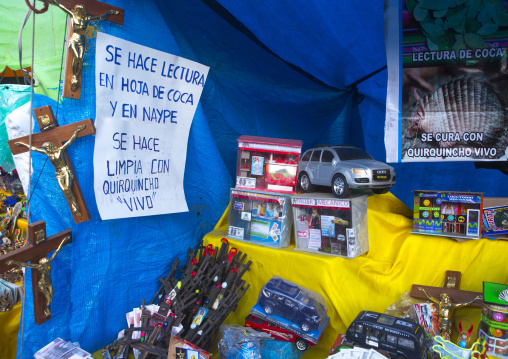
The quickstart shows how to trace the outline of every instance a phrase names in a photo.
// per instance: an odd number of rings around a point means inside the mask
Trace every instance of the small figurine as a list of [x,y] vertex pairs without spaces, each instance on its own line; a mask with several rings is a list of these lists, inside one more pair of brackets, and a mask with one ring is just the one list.
[[462,303],[452,303],[450,296],[446,293],[441,293],[439,300],[433,297],[423,288],[419,286],[419,290],[423,292],[427,297],[430,300],[438,305],[439,319],[439,327],[441,331],[441,335],[446,339],[449,340],[451,335],[452,329],[451,320],[453,308],[468,306],[478,299],[483,299],[482,294],[476,297],[469,301]]
[[318,213],[318,209],[316,208],[312,208],[312,213],[309,217],[309,229],[321,229],[320,217]]
[[73,143],[76,138],[78,133],[85,128],[85,125],[79,125],[76,129],[71,138],[60,147],[57,146],[49,142],[45,142],[41,147],[43,148],[31,147],[27,144],[20,142],[15,143],[16,146],[25,146],[33,151],[47,155],[50,161],[53,165],[55,169],[55,175],[59,186],[69,204],[71,205],[72,211],[76,216],[81,216],[80,208],[72,191],[71,187],[74,176],[71,170],[65,161],[64,154],[64,150],[68,148]]
[[72,17],[72,23],[73,33],[71,37],[68,41],[68,47],[72,50],[74,57],[72,64],[73,75],[71,82],[71,90],[76,92],[78,85],[78,77],[81,72],[83,65],[84,54],[85,54],[87,47],[87,43],[85,34],[90,21],[97,21],[102,20],[111,15],[119,14],[118,10],[111,10],[100,16],[91,16],[87,13],[84,5],[76,4],[73,11],[62,5],[58,0],[54,0],[55,4],[70,16]]
[[259,216],[265,216],[266,212],[266,210],[267,202],[263,201],[262,201],[259,207],[259,211],[258,212]]
[[50,304],[52,300],[53,294],[53,288],[50,273],[51,269],[50,267],[52,262],[55,258],[62,248],[64,244],[70,237],[66,236],[62,241],[57,249],[56,249],[51,258],[48,258],[47,256],[40,259],[38,264],[30,264],[11,260],[7,262],[7,265],[17,265],[21,267],[31,268],[36,270],[39,275],[39,280],[37,284],[38,291],[45,297],[46,302],[46,306],[44,310],[45,317],[51,316]]

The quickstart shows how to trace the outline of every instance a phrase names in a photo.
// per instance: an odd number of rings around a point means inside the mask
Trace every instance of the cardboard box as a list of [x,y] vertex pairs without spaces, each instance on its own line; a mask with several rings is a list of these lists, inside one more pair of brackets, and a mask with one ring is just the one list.
[[274,248],[281,248],[289,246],[291,235],[292,221],[290,201],[289,195],[263,192],[249,190],[231,189],[227,238],[236,239]]
[[296,242],[295,249],[299,250],[329,254],[349,258],[353,258],[367,252],[369,248],[368,241],[367,208],[367,196],[359,196],[340,199],[329,193],[309,193],[291,197],[292,210],[294,221],[295,240]]

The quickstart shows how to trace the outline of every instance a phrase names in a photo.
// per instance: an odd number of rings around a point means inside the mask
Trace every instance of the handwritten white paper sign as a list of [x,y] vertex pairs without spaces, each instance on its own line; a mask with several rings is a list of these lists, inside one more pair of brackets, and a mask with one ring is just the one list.
[[97,205],[102,219],[124,218],[173,213],[188,211],[183,186],[188,137],[194,114],[202,92],[209,68],[198,63],[117,38],[103,33],[98,33],[96,45],[96,137],[94,153],[94,186]]

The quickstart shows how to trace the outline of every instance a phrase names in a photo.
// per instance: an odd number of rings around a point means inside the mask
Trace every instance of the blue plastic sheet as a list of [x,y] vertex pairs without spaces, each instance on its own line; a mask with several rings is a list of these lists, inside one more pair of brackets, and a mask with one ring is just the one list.
[[[231,175],[235,172],[236,153],[234,149],[236,138],[242,134],[303,140],[304,150],[319,143],[338,144],[351,144],[365,148],[376,160],[385,161],[386,155],[384,144],[385,108],[387,85],[387,70],[382,71],[357,85],[358,97],[350,85],[386,65],[384,34],[383,1],[371,0],[362,2],[289,0],[256,2],[232,0],[156,0],[167,23],[184,55],[210,66],[210,87],[204,92],[201,102],[217,145]],[[394,164],[397,174],[397,184],[390,191],[412,208],[413,190],[424,189],[485,192],[488,197],[507,197],[506,176],[498,170],[476,169],[472,161],[449,163],[426,163]]]
[[[63,195],[56,182],[53,168],[45,155],[33,153],[31,221],[46,220],[47,234],[51,235],[67,228],[72,228],[73,243],[64,247],[52,263],[52,277],[54,289],[51,320],[39,326],[34,324],[32,295],[27,295],[24,328],[18,339],[18,358],[21,353],[21,336],[23,336],[23,358],[32,357],[35,352],[57,337],[79,343],[87,351],[93,352],[116,339],[118,332],[126,327],[125,313],[140,305],[143,298],[149,302],[159,287],[158,276],[167,275],[171,264],[177,256],[183,262],[189,247],[195,247],[204,235],[213,228],[228,204],[231,179],[216,147],[202,108],[198,106],[190,132],[184,186],[189,212],[184,213],[128,219],[101,221],[95,202],[93,187],[93,162],[94,136],[80,137],[69,147],[68,151],[92,219],[80,224],[75,224]],[[98,29],[112,35],[177,55],[181,54],[155,5],[149,2],[141,6],[136,1],[124,1],[115,3],[126,10],[124,26],[101,23]],[[50,104],[61,126],[95,116],[94,50],[85,55],[81,100],[65,99],[60,105],[44,96],[35,95],[34,108]],[[27,275],[27,290],[31,292],[31,277]],[[89,43],[89,48],[94,49],[94,38]]]
[[[54,171],[43,155],[35,154],[33,181],[32,220],[46,220],[49,235],[70,227],[73,231],[73,243],[65,247],[53,263],[52,273],[54,285],[53,318],[39,327],[33,324],[33,307],[31,296],[27,296],[23,357],[28,357],[56,337],[79,342],[87,351],[94,351],[115,339],[117,334],[125,325],[125,313],[140,305],[142,298],[150,299],[157,289],[157,277],[167,272],[174,257],[183,258],[188,247],[193,246],[212,228],[226,207],[236,165],[237,139],[241,134],[304,140],[304,150],[318,143],[342,144],[349,143],[364,147],[377,160],[384,160],[384,122],[386,87],[386,71],[381,72],[358,85],[358,94],[348,85],[386,65],[384,50],[382,1],[342,2],[305,1],[301,0],[268,2],[193,0],[150,0],[140,3],[133,0],[111,0],[107,3],[125,8],[125,23],[120,26],[103,21],[96,25],[100,30],[117,37],[187,58],[210,66],[210,71],[190,133],[184,185],[190,213],[106,221],[100,221],[94,199],[92,158],[94,138],[90,136],[78,139],[68,150],[92,217],[89,222],[74,225],[66,203],[54,179]],[[472,163],[440,164],[396,164],[397,184],[391,191],[408,205],[412,203],[412,189],[431,189],[485,191],[488,196],[507,196],[506,176],[495,170],[475,170]],[[81,100],[64,100],[58,107],[58,121],[64,124],[95,116],[94,43],[92,38],[84,64]],[[56,114],[57,103],[36,95],[34,107],[51,104]]]

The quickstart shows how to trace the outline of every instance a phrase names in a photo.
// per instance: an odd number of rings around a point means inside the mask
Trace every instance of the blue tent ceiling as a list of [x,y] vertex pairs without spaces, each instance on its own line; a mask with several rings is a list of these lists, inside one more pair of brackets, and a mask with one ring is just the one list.
[[[34,155],[34,176],[42,175],[32,201],[33,220],[47,220],[49,235],[69,227],[73,229],[74,241],[53,263],[55,291],[53,319],[38,328],[27,319],[24,334],[24,349],[27,356],[58,336],[81,343],[86,350],[96,350],[113,340],[125,324],[125,313],[140,305],[141,298],[150,298],[155,291],[157,277],[164,274],[173,258],[185,256],[187,247],[196,245],[203,235],[212,228],[226,207],[236,165],[236,140],[242,134],[303,140],[305,149],[319,143],[350,143],[365,147],[377,160],[384,160],[384,120],[387,72],[382,71],[358,85],[359,97],[349,85],[386,65],[383,33],[383,3],[377,0],[359,2],[306,0],[278,1],[146,0],[142,5],[136,0],[110,0],[106,2],[126,9],[123,26],[102,22],[98,26],[99,30],[120,38],[184,57],[210,66],[209,76],[191,128],[184,184],[190,213],[121,220],[103,221],[99,219],[92,186],[82,186],[93,181],[92,164],[93,138],[78,139],[69,152],[93,218],[88,222],[78,225],[73,224],[62,196],[54,181],[54,173],[48,166],[42,171],[44,159]],[[392,192],[407,204],[412,204],[412,189],[432,189],[484,191],[491,196],[507,196],[506,177],[496,170],[475,170],[473,163],[395,164],[398,181]],[[95,116],[94,43],[92,38],[85,61],[81,101],[65,100],[59,105],[59,122],[64,124]],[[55,104],[37,95],[35,106]],[[27,318],[31,318],[33,306],[27,298]]]
[[[175,1],[155,0],[162,14],[180,47],[183,55],[210,66],[210,91],[205,91],[202,103],[218,148],[232,177],[235,171],[236,151],[236,139],[240,134],[303,139],[305,149],[318,143],[353,144],[364,148],[377,160],[385,161],[384,129],[387,71],[381,71],[358,85],[362,101],[355,97],[349,86],[356,81],[386,66],[384,34],[383,2],[373,0],[365,2],[323,1],[270,1],[256,2],[225,0],[201,0]],[[476,169],[472,162],[394,164],[399,182],[391,191],[410,207],[412,203],[412,189],[432,189],[486,192],[487,196],[495,197],[508,196],[508,189],[501,184],[506,181],[506,176],[497,170]]]

